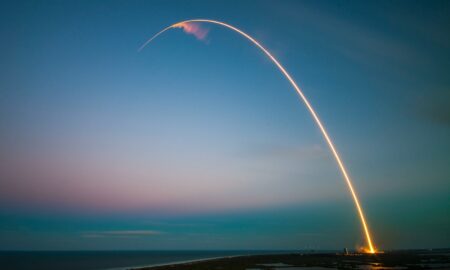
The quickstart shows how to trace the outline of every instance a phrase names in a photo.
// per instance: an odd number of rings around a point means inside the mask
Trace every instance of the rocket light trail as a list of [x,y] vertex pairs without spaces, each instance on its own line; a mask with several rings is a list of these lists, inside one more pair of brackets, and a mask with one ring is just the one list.
[[192,19],[179,22],[163,29],[144,43],[139,49],[138,51],[140,51],[147,46],[150,42],[163,33],[172,28],[182,28],[187,33],[195,35],[198,39],[202,39],[206,36],[207,31],[201,29],[196,23],[209,23],[219,25],[225,27],[234,31],[241,35],[250,41],[265,53],[265,54],[277,67],[291,84],[294,88],[306,106],[320,130],[332,153],[337,163],[346,182],[353,199],[362,224],[363,230],[364,231],[368,247],[367,252],[371,253],[375,253],[376,251],[373,245],[370,232],[361,206],[357,195],[346,169],[332,141],[317,114],[300,88],[282,65],[271,53],[252,37],[241,30],[231,25],[218,21],[206,19]]

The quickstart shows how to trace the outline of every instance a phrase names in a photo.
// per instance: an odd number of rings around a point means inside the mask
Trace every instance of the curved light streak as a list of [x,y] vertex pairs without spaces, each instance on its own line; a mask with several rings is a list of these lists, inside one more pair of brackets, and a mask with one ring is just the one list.
[[358,212],[366,238],[369,253],[375,253],[376,251],[372,242],[371,236],[365,217],[364,213],[355,190],[345,167],[331,139],[314,109],[300,88],[291,76],[276,58],[264,47],[257,41],[249,35],[241,30],[231,25],[218,21],[206,19],[192,19],[179,22],[165,28],[146,41],[138,50],[139,52],[143,49],[152,41],[157,37],[168,30],[174,28],[183,28],[183,25],[194,22],[210,23],[222,26],[232,30],[238,33],[250,41],[265,53],[265,54],[278,68],[292,85],[308,109],[320,130],[332,153],[348,186]]

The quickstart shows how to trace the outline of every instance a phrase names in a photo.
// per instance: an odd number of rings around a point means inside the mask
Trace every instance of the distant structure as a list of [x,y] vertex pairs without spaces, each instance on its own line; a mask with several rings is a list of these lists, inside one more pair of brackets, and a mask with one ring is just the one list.
[[346,248],[344,248],[343,253],[345,255],[349,255],[348,249]]

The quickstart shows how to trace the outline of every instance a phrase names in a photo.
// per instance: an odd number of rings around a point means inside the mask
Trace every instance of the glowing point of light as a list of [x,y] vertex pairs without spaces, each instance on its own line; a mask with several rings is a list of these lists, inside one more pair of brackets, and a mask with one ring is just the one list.
[[148,44],[157,37],[166,31],[172,28],[182,28],[185,32],[193,34],[197,36],[194,28],[189,26],[190,23],[210,23],[222,26],[232,30],[243,36],[250,41],[265,53],[265,54],[277,67],[283,74],[294,88],[306,106],[320,130],[332,153],[336,161],[347,184],[349,190],[354,201],[357,211],[359,215],[368,246],[365,250],[368,253],[377,253],[372,242],[371,236],[365,216],[357,195],[346,169],[332,141],[317,114],[300,88],[282,65],[271,53],[252,37],[241,30],[231,25],[218,21],[206,19],[192,19],[179,22],[163,29],[144,43],[139,49],[138,51],[140,51]]

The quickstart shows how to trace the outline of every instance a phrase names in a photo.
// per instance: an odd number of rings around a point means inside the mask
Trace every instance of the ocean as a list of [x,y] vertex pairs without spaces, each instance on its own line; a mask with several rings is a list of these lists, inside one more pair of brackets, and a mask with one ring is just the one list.
[[241,255],[264,254],[285,253],[290,251],[234,251],[229,250],[225,251],[0,251],[0,268],[7,270],[57,270],[122,270],[134,267],[141,267],[153,265],[172,263],[194,260],[221,257]]

